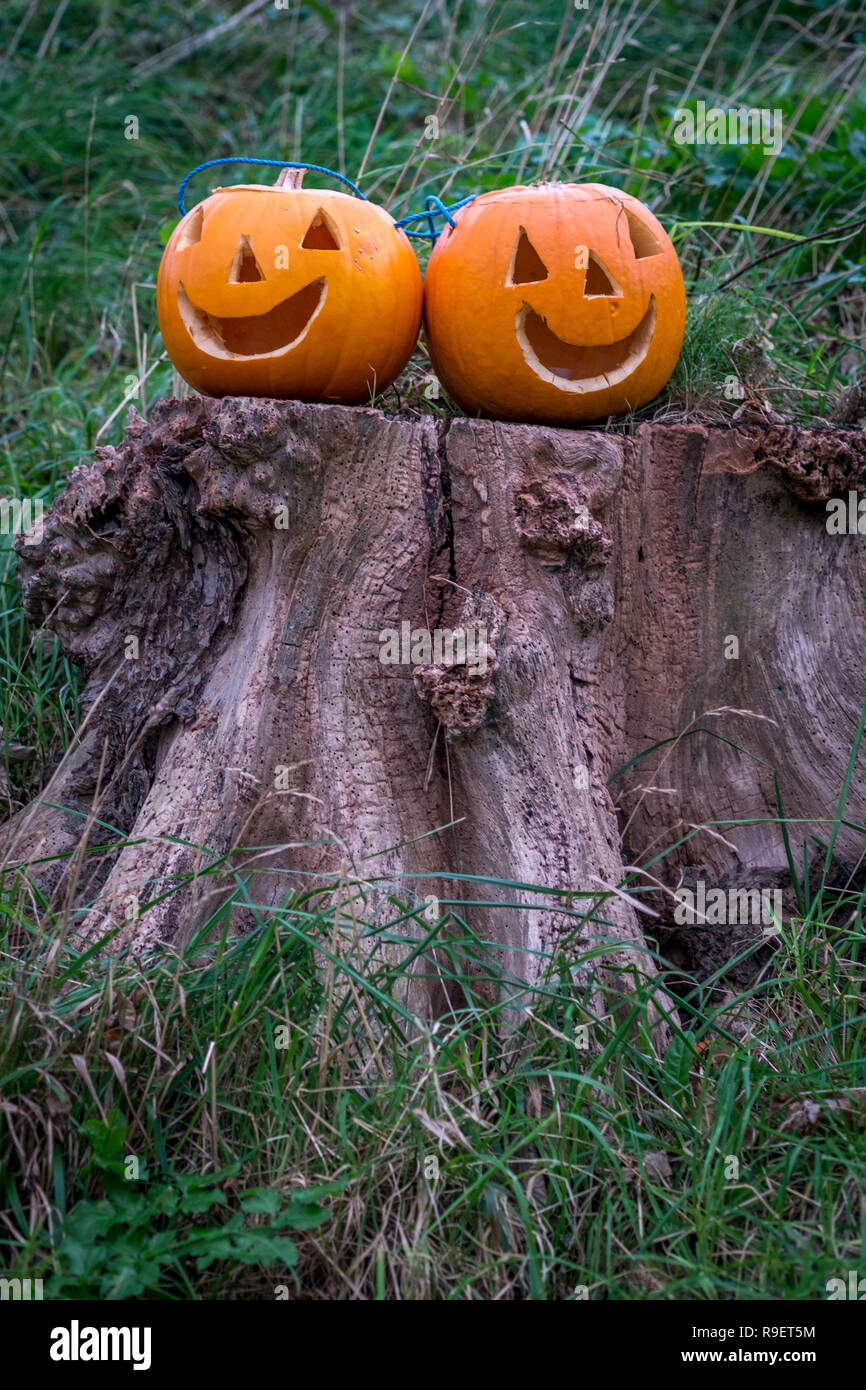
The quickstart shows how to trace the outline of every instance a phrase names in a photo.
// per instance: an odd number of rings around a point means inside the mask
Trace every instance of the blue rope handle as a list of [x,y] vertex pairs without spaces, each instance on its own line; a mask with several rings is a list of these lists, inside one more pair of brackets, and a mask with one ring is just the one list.
[[338,180],[352,189],[353,193],[363,200],[368,201],[363,193],[353,182],[343,175],[319,165],[285,160],[266,159],[241,156],[229,156],[206,161],[188,172],[179,186],[177,196],[177,204],[182,215],[186,214],[184,195],[187,186],[194,175],[206,169],[222,164],[237,163],[303,169],[326,174]]
[[[229,156],[209,160],[197,166],[187,173],[178,188],[177,203],[181,215],[186,215],[184,193],[193,176],[206,169],[225,164],[237,163],[271,167],[303,169],[322,173],[334,178],[346,185],[362,200],[369,201],[358,187],[344,175],[317,164],[241,156]],[[471,195],[446,206],[436,195],[428,195],[425,199],[424,210],[407,216],[395,222],[395,227],[402,229],[408,237],[419,239],[429,239],[433,246],[439,234],[434,219],[442,215],[453,229],[456,225],[451,213],[471,202],[478,195]],[[427,221],[427,231],[410,231],[408,224],[417,221]]]
[[[457,227],[451,213],[473,201],[478,195],[473,194],[446,206],[436,195],[428,195],[425,199],[424,211],[408,215],[396,222],[395,226],[402,229],[409,238],[430,239],[431,245],[435,243],[440,229],[436,228],[434,220],[435,216],[444,216],[451,228]],[[407,224],[425,219],[428,224],[428,231],[411,231]]]

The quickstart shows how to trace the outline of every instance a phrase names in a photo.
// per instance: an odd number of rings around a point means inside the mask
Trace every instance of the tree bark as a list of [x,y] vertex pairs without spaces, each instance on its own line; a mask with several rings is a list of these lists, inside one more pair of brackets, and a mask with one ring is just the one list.
[[[379,925],[397,916],[396,901],[415,909],[417,937],[451,905],[514,978],[534,980],[554,950],[571,962],[600,937],[620,944],[576,973],[584,981],[611,967],[651,971],[636,910],[616,887],[632,865],[706,825],[651,870],[669,888],[702,873],[714,882],[748,883],[784,868],[771,767],[777,768],[786,814],[822,825],[834,812],[863,701],[864,573],[861,539],[827,534],[825,500],[863,486],[866,440],[863,430],[641,425],[634,436],[256,400],[191,398],[160,403],[147,424],[133,412],[123,442],[75,469],[37,537],[18,543],[25,609],[35,623],[54,629],[85,674],[81,735],[40,798],[7,824],[5,864],[26,865],[78,913],[80,936],[138,950],[184,939],[244,880],[250,902],[267,908],[311,886],[359,895],[358,918]],[[458,630],[478,638],[474,661],[440,654],[384,665],[382,635],[409,630]],[[418,982],[413,1003],[435,1012],[454,992],[444,967],[437,981]],[[866,792],[854,778],[847,819],[864,823]],[[401,952],[371,933],[365,948],[395,960]],[[854,857],[857,835],[843,831],[836,851]],[[607,783],[612,774],[656,744],[659,749]]]

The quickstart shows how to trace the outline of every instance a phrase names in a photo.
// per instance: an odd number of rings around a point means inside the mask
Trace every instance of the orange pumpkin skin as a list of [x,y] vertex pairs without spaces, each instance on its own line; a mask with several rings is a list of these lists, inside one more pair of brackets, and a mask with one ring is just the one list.
[[219,189],[183,217],[165,248],[157,279],[157,311],[164,344],[173,365],[189,384],[205,395],[246,395],[348,403],[368,401],[372,390],[382,391],[401,373],[414,349],[420,326],[423,293],[420,269],[407,237],[380,206],[336,191],[248,185]]
[[444,229],[431,253],[424,284],[424,319],[433,364],[443,385],[467,413],[564,425],[614,416],[647,403],[664,387],[676,365],[684,335],[686,311],[685,287],[675,249],[660,223],[641,202],[622,191],[600,184],[548,184],[490,192],[453,214],[457,227]]

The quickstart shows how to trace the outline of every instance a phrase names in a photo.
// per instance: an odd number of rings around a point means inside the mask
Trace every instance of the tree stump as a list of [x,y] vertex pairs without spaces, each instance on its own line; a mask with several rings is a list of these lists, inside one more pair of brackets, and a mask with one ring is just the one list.
[[[40,873],[45,887],[76,908],[80,937],[138,949],[183,939],[246,877],[263,907],[311,885],[359,884],[369,924],[396,916],[395,901],[419,911],[452,901],[479,938],[497,945],[504,970],[530,982],[557,949],[575,956],[600,937],[619,944],[608,958],[651,971],[632,897],[616,890],[626,872],[703,825],[651,870],[667,890],[702,874],[715,883],[754,883],[785,870],[772,770],[776,768],[786,815],[820,825],[834,813],[864,698],[864,571],[862,538],[828,533],[826,501],[862,487],[866,450],[863,430],[642,424],[633,436],[249,399],[163,401],[147,423],[133,412],[122,443],[72,471],[41,535],[18,542],[25,608],[34,623],[54,630],[85,675],[81,734],[40,797],[7,824],[5,863]],[[846,818],[866,821],[866,786],[854,776]],[[424,982],[414,1002],[435,1012],[449,986]],[[836,852],[859,855],[855,832],[842,830]]]

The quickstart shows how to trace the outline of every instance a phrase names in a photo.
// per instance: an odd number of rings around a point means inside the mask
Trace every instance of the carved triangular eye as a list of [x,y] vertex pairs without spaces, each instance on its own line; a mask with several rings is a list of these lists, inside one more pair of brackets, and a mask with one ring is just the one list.
[[654,233],[630,210],[626,209],[629,232],[636,259],[641,259],[660,254],[662,249]]
[[180,251],[199,242],[202,236],[203,220],[203,210],[200,205],[192,211],[180,235],[177,246]]
[[229,275],[229,283],[249,283],[264,280],[265,276],[257,261],[249,236],[242,235],[238,244]]
[[513,285],[542,281],[548,277],[547,269],[525,230],[521,226],[515,246],[506,284]]
[[342,250],[339,233],[335,224],[329,215],[323,208],[319,208],[309,226],[301,242],[301,248],[324,250]]
[[585,297],[612,296],[622,296],[622,290],[614,278],[594,253],[590,250],[588,261],[584,292]]

